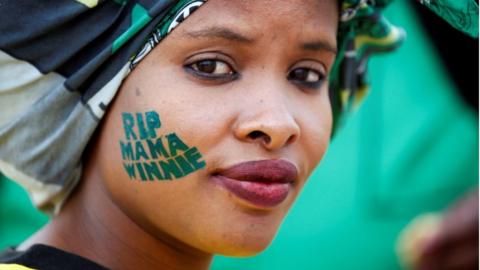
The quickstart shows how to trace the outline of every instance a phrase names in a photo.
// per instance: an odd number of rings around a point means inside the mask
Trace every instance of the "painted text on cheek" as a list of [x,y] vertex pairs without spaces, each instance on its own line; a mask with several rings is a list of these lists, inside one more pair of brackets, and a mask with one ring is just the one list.
[[153,111],[142,113],[122,113],[122,120],[125,133],[125,140],[120,140],[120,146],[124,168],[131,179],[140,179],[144,181],[151,180],[170,180],[180,178],[205,167],[205,161],[202,160],[202,156],[196,147],[189,147],[178,137],[176,133],[162,134],[158,134],[158,131],[161,127],[161,123],[158,113]]

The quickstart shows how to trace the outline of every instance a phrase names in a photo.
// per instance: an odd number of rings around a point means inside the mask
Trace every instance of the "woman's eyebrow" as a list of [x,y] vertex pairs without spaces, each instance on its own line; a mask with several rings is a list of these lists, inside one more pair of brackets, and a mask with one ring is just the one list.
[[[213,26],[208,28],[199,30],[191,31],[186,31],[185,35],[192,38],[220,38],[232,41],[243,43],[253,43],[256,41],[254,39],[246,36],[226,27],[221,27]],[[337,51],[336,46],[334,46],[328,42],[323,40],[315,40],[317,41],[308,42],[300,44],[300,48],[303,50],[318,51],[324,50],[332,53],[336,55]]]
[[336,46],[335,46],[328,42],[323,40],[317,40],[317,41],[302,43],[300,44],[300,48],[304,50],[317,51],[321,51],[321,50],[330,52],[336,55],[337,53],[337,51]]
[[190,31],[186,32],[186,35],[190,37],[197,38],[221,38],[242,43],[253,43],[254,39],[241,34],[236,32],[235,31],[228,28],[222,27],[210,27],[205,29],[194,31]]

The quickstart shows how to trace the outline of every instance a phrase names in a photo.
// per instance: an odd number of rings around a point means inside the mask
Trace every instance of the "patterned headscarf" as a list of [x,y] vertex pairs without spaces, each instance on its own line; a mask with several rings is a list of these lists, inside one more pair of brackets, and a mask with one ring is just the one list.
[[56,214],[79,180],[82,172],[82,154],[105,111],[124,79],[130,72],[133,58],[153,33],[154,41],[149,40],[140,54],[144,54],[206,1],[200,0],[164,0],[160,1],[148,0],[57,0],[53,1],[13,0],[1,2],[0,9],[2,16],[0,46],[0,172],[17,182],[27,190],[33,203],[44,212]]
[[[82,170],[82,154],[105,111],[126,76],[161,40],[207,0],[58,0],[54,1],[13,0],[1,2],[0,9],[2,16],[0,44],[0,172],[22,185],[28,192],[34,204],[46,213],[58,213],[62,204],[79,181]],[[366,88],[366,60],[372,53],[391,50],[398,46],[404,38],[404,32],[390,24],[382,15],[383,9],[391,0],[344,0],[341,7],[338,41],[339,53],[330,77],[332,102],[336,123],[341,114],[352,107],[364,95]]]
[[401,29],[391,24],[382,14],[383,9],[393,0],[379,0],[375,1],[363,0],[344,0],[341,6],[339,28],[337,38],[338,54],[330,75],[330,92],[334,121],[333,133],[337,129],[341,122],[342,116],[356,107],[365,96],[369,88],[366,75],[367,67],[367,61],[372,54],[391,51],[399,46],[405,38],[405,32]]
[[451,25],[458,30],[474,38],[478,38],[479,34],[479,8],[478,3],[474,0],[416,0],[418,1],[426,6],[449,23]]

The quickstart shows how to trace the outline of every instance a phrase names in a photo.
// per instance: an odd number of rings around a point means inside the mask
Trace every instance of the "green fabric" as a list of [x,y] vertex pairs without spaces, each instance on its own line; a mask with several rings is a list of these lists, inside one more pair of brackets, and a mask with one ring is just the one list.
[[36,210],[30,202],[27,194],[19,185],[8,179],[0,173],[0,250],[2,250],[8,246],[17,245],[23,241],[37,230],[48,221],[47,216]]
[[132,17],[131,26],[121,36],[116,39],[112,45],[112,53],[115,53],[122,45],[133,37],[141,29],[149,22],[153,19],[148,15],[148,11],[144,7],[139,4],[137,4],[133,7],[131,17]]
[[370,1],[358,0],[343,0],[341,6],[339,28],[337,38],[338,53],[329,78],[330,94],[334,120],[333,135],[341,125],[343,119],[362,101],[369,89],[369,84],[367,80],[367,63],[372,54],[390,51],[396,48],[402,43],[405,38],[405,33],[402,29],[391,24],[383,15],[383,9],[393,1],[391,0]]
[[478,39],[479,33],[479,27],[478,23],[479,19],[479,9],[478,5],[475,0],[420,0],[421,3],[425,5],[433,11],[452,25],[452,26],[470,36]]

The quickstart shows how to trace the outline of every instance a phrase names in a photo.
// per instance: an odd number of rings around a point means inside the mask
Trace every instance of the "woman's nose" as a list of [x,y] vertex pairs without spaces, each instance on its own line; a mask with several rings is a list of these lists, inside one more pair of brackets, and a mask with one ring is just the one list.
[[252,108],[245,108],[243,113],[238,117],[234,127],[234,132],[237,139],[246,142],[258,143],[267,150],[272,151],[282,148],[295,142],[300,137],[300,128],[293,115],[286,107],[286,105],[279,101],[270,101],[257,104],[257,106],[252,106]]

